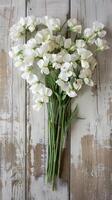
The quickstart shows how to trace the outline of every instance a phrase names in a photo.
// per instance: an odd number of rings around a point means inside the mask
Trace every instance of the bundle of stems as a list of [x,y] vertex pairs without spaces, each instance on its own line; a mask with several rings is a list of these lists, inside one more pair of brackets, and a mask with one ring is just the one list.
[[71,110],[71,98],[64,94],[60,89],[55,83],[55,73],[52,73],[52,76],[46,78],[46,83],[50,88],[52,87],[53,94],[50,98],[48,105],[47,103],[48,119],[48,149],[47,168],[47,180],[52,186],[53,191],[56,187],[56,183],[58,178],[59,178],[60,170],[61,157],[65,142],[67,134],[71,124],[72,120],[73,119],[77,117],[78,109],[77,105],[72,113]]

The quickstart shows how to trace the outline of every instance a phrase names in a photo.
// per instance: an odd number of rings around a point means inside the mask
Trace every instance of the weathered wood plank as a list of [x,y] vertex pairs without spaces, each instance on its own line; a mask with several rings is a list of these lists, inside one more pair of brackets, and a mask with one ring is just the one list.
[[24,2],[21,0],[17,2],[9,0],[1,1],[0,2],[0,200],[9,200],[13,199],[20,200],[24,200],[24,192],[25,188],[24,181],[24,177],[25,173],[24,168],[24,126],[24,108],[25,104],[24,99],[24,83],[18,75],[9,60],[8,53],[9,46],[10,46],[8,37],[9,35],[9,29],[13,23],[17,21],[20,16],[24,16],[24,12],[25,8]]
[[[58,190],[54,192],[52,192],[50,188],[46,183],[45,176],[46,159],[46,155],[47,149],[46,151],[47,137],[47,120],[46,107],[43,108],[40,112],[36,112],[32,110],[32,101],[30,97],[29,98],[29,103],[28,109],[30,113],[29,112],[29,116],[28,125],[30,126],[30,130],[28,134],[28,139],[29,137],[28,144],[28,166],[29,164],[28,171],[28,197],[32,199],[39,200],[54,200],[58,199],[59,200],[64,199],[68,200],[68,192],[67,183],[65,182],[60,182],[58,186]],[[45,16],[45,15],[57,17],[61,18],[64,21],[68,12],[69,7],[68,6],[68,0],[58,1],[60,0],[46,0],[48,1],[40,0],[33,0],[28,2],[28,15]],[[63,172],[64,179],[67,179],[64,174]]]
[[[97,200],[108,200],[112,199],[112,182],[111,178],[112,174],[112,156],[111,158],[112,150],[111,136],[112,134],[112,112],[111,108],[112,102],[112,61],[111,52],[107,51],[102,55],[98,56],[99,63],[96,74],[96,80],[97,86],[93,91],[88,90],[78,98],[77,102],[79,103],[80,111],[80,115],[85,117],[86,119],[82,121],[78,121],[72,128],[71,147],[71,195],[71,200],[88,200],[92,199]],[[72,0],[71,9],[72,17],[76,17],[83,22],[85,26],[90,26],[92,22],[96,20],[104,22],[104,23],[108,29],[108,39],[111,45],[112,39],[112,21],[111,23],[112,14],[111,10],[112,6],[112,0],[101,0],[97,1],[89,0],[83,0],[79,1],[75,0]]]

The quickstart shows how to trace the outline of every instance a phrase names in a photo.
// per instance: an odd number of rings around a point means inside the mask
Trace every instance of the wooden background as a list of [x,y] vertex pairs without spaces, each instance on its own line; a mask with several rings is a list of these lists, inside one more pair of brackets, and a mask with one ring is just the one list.
[[47,120],[45,107],[39,112],[32,111],[32,100],[28,89],[24,82],[17,73],[8,57],[8,50],[10,46],[10,42],[8,36],[11,25],[16,22],[21,16],[32,15],[40,16],[47,15],[61,18],[64,22],[68,15],[78,18],[85,26],[91,26],[92,22],[96,20],[103,22],[106,26],[108,31],[108,39],[111,46],[112,39],[112,0],[29,0],[25,2],[25,0],[0,0],[0,200],[112,200],[112,53],[111,49],[98,57],[99,63],[96,72],[96,86],[91,90],[89,89],[79,96],[78,101],[80,109],[80,115],[86,119],[84,120],[79,120],[72,126],[71,139],[64,151],[62,162],[61,176],[62,180],[58,184],[58,191],[52,192],[45,182],[46,151],[47,137],[47,128],[46,124]]

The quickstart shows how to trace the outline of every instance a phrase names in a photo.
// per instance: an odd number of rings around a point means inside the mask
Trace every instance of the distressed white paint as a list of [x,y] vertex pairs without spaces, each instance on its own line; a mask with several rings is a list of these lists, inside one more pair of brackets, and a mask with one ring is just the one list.
[[[28,88],[27,107],[27,144],[25,144],[25,85],[17,71],[12,67],[12,63],[8,59],[8,50],[9,44],[8,35],[10,26],[19,19],[19,17],[25,15],[25,1],[20,0],[18,1],[1,0],[0,3],[0,81],[0,200],[9,200],[13,199],[20,200],[18,199],[25,200],[25,189],[27,192],[26,200],[60,200],[62,199],[69,200],[68,193],[69,193],[67,184],[62,181],[58,183],[58,191],[52,192],[48,185],[46,185],[45,178],[46,155],[47,133],[47,115],[45,106],[40,112],[32,111],[32,99]],[[85,118],[72,125],[71,138],[71,178],[70,199],[73,200],[103,200],[112,199],[111,189],[112,183],[112,163],[111,159],[112,131],[112,61],[111,50],[98,57],[99,63],[96,74],[97,89],[94,94],[88,87],[72,104],[73,108],[76,101],[79,105],[79,112],[80,116]],[[108,30],[108,39],[111,46],[112,40],[112,11],[111,13],[112,4],[112,0],[71,0],[71,16],[76,17],[86,26],[90,26],[94,20],[103,21]],[[58,17],[64,22],[65,18],[69,11],[69,0],[32,0],[27,2],[27,14],[39,16],[47,15],[51,16]],[[25,145],[27,145],[27,183],[25,188]],[[12,183],[14,184],[13,189],[12,188]]]
[[9,39],[9,30],[11,26],[20,16],[24,16],[25,4],[21,0],[17,2],[8,0],[3,1],[1,0],[0,3],[0,156],[0,200],[4,200],[15,199],[17,200],[22,199],[24,200],[25,193],[24,176],[25,178],[24,157],[24,150],[25,146],[24,139],[24,130],[25,126],[24,119],[24,109],[25,105],[24,100],[24,83],[13,68],[12,64],[9,60],[8,56],[8,52],[10,44]]
[[[79,106],[79,112],[81,117],[85,117],[85,120],[80,120],[72,127],[71,140],[71,200],[78,199],[94,199],[112,199],[112,194],[110,189],[109,191],[110,184],[109,180],[109,176],[112,172],[111,158],[108,158],[109,154],[109,150],[111,152],[110,136],[112,131],[111,129],[112,125],[112,112],[111,108],[112,86],[112,63],[111,50],[99,55],[98,58],[98,64],[96,72],[96,78],[97,90],[95,89],[93,95],[89,88],[85,93],[80,95],[76,101],[78,102]],[[71,17],[78,17],[79,21],[83,22],[84,26],[89,27],[92,25],[92,22],[97,20],[103,22],[107,28],[108,34],[107,40],[108,39],[111,46],[112,40],[111,36],[112,32],[112,21],[111,23],[112,14],[111,10],[112,4],[111,0],[104,1],[100,0],[83,0],[79,1],[75,0],[71,0]],[[89,153],[87,152],[87,157],[83,161],[84,148],[82,143],[85,135],[85,147],[86,151],[90,151],[89,144],[90,134],[92,139],[93,134],[95,143],[91,143],[95,146],[91,148],[90,156],[93,155],[94,157],[92,162],[89,156]],[[93,179],[89,174],[89,170],[85,176],[86,170],[83,166],[90,167],[91,173],[93,172]],[[76,172],[75,177],[78,173],[77,182],[72,177]],[[101,193],[101,185],[102,185],[104,193]],[[82,187],[82,197],[79,192]],[[75,184],[79,185],[75,191]],[[100,169],[103,172],[100,175]],[[83,178],[82,180],[81,174],[83,174]],[[104,154],[100,152],[107,152]],[[108,173],[108,179],[106,176]],[[92,196],[90,195],[92,191]],[[107,159],[107,162],[104,160]],[[95,186],[92,185],[95,183]],[[102,160],[99,159],[102,158]]]

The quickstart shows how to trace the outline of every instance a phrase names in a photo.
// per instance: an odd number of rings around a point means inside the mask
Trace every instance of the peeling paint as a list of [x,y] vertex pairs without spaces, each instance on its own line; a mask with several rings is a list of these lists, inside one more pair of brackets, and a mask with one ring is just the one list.
[[36,178],[40,177],[44,172],[43,173],[42,167],[43,163],[42,162],[43,148],[44,148],[42,144],[37,144],[34,149],[34,169],[33,174],[35,177]]
[[107,117],[111,123],[112,119],[112,97],[109,97],[108,104]]
[[[86,135],[81,138],[81,145],[82,149],[80,159],[77,167],[76,168],[75,163],[72,163],[71,168],[71,198],[72,200],[77,199],[75,200],[84,199],[88,200],[93,199],[91,200],[97,199],[99,200],[106,199],[110,200],[112,197],[112,182],[111,178],[112,174],[112,158],[111,160],[112,152],[112,148],[107,148],[101,145],[99,145],[93,135]],[[103,191],[102,193],[102,189],[103,187]]]
[[61,178],[63,182],[69,182],[69,163],[70,165],[69,160],[69,155],[70,157],[69,152],[67,148],[64,148],[62,153],[61,162],[60,174],[60,178]]
[[5,150],[4,155],[5,161],[6,163],[10,163],[11,165],[11,166],[16,164],[17,157],[16,152],[16,148],[15,144],[11,143],[13,142],[8,143],[8,141],[5,141],[5,147],[4,152]]
[[0,106],[0,111],[5,110],[7,110],[6,104],[7,98],[7,90],[8,92],[7,83],[7,53],[2,49],[0,52],[0,102],[1,108]]

